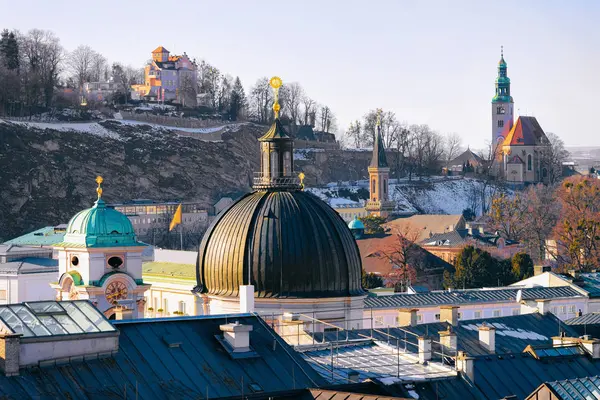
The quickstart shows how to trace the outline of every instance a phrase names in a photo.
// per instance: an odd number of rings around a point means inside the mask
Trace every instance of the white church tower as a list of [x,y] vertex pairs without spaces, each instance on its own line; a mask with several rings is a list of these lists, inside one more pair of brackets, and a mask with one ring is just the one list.
[[501,50],[501,58],[498,65],[498,75],[495,81],[495,95],[492,100],[492,144],[500,142],[500,145],[512,127],[514,122],[514,103],[510,91],[510,79],[507,75],[507,65],[503,57],[503,47]]
[[59,268],[59,277],[58,282],[50,284],[57,292],[56,300],[85,299],[90,301],[108,318],[124,319],[135,318],[143,318],[143,313],[145,301],[144,294],[151,286],[144,283],[142,277],[142,252],[146,245],[137,241],[132,224],[125,215],[107,206],[102,198],[102,177],[98,177],[97,200],[92,207],[76,214],[69,222],[63,242],[53,245],[58,252]]

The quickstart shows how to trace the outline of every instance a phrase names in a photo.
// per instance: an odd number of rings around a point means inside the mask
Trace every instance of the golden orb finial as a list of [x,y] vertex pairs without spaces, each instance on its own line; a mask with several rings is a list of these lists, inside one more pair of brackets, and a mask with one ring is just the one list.
[[302,172],[300,172],[298,176],[298,177],[300,180],[300,184],[302,191],[304,188],[304,184],[305,174]]
[[97,176],[96,180],[95,180],[98,185],[97,189],[96,190],[98,197],[99,200],[102,196],[103,190],[102,186],[103,180],[102,176]]
[[279,119],[279,112],[281,107],[280,106],[278,100],[278,96],[279,90],[283,83],[280,77],[275,76],[270,79],[269,83],[272,88],[273,88],[274,94],[274,101],[273,108],[276,120],[278,117]]

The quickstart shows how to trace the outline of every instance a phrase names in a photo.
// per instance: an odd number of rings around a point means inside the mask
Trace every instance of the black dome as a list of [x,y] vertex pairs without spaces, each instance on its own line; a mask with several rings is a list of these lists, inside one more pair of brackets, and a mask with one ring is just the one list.
[[298,190],[255,191],[244,196],[219,215],[207,230],[200,245],[197,266],[197,283],[203,293],[225,296],[237,296],[240,284],[248,284],[249,271],[255,290],[255,298],[311,298],[356,296],[364,294],[361,283],[361,261],[355,240],[341,217],[329,206],[312,194]]

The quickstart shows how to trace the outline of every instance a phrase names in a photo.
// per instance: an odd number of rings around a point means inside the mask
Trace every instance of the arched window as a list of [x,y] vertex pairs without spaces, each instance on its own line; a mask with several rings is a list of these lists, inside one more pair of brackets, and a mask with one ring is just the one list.
[[291,161],[291,155],[290,151],[285,151],[284,154],[284,158],[283,175],[286,176],[290,176],[292,172]]
[[271,177],[277,177],[279,176],[278,159],[278,155],[276,151],[272,151],[270,157]]
[[532,169],[532,155],[530,154],[528,154],[527,159],[527,167],[528,171],[531,171]]

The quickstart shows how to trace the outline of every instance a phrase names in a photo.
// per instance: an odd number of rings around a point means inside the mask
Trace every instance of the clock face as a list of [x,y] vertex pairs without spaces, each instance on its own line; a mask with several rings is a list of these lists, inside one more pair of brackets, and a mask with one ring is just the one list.
[[105,296],[109,303],[113,303],[115,301],[126,299],[128,294],[127,286],[122,282],[118,281],[114,281],[109,284],[108,285],[105,292]]

